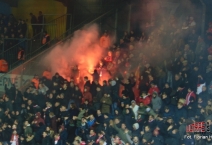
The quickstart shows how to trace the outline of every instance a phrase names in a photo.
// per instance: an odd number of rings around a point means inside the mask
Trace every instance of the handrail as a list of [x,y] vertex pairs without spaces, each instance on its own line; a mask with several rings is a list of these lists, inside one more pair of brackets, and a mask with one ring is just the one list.
[[0,53],[0,55],[1,55],[10,50],[13,49],[13,48],[18,46],[25,41],[27,40],[24,40],[20,42],[6,50]]
[[[108,11],[96,18],[88,23],[86,24],[90,24],[93,23],[97,20],[103,17],[113,11],[117,9],[112,9]],[[72,30],[74,30],[78,28],[79,26],[80,28],[82,24],[85,24],[83,22],[79,24],[73,28],[68,30],[60,36],[58,37],[64,36],[62,35],[66,34]],[[50,47],[47,49],[43,51],[45,52],[51,48],[53,48],[51,47],[57,45],[57,44],[58,43],[54,44]],[[69,37],[69,36],[73,34],[73,31],[70,35],[65,38],[64,38],[60,41],[63,41]],[[27,61],[25,63],[29,61],[29,60],[33,60],[31,59],[38,57],[36,56],[35,56],[31,58]],[[44,47],[42,46],[35,51],[38,51]],[[32,54],[27,54],[26,57],[30,55]],[[42,52],[38,55],[43,54],[43,52]],[[54,40],[49,41],[51,42]],[[35,52],[34,50],[33,54]]]
[[[73,28],[68,29],[67,31],[58,37],[59,38],[60,38],[62,39],[58,41],[60,42],[66,40],[71,37],[74,33],[75,30],[79,29],[79,27],[81,27],[86,24],[90,24],[93,23],[98,20],[114,11],[115,13],[116,9],[120,10],[117,8],[113,8],[111,9],[106,12],[102,14],[96,18],[88,22],[86,22],[90,19],[87,19]],[[42,46],[37,49],[36,50],[25,55],[25,59],[26,59],[24,63],[21,65],[27,65],[28,63],[29,62],[38,57],[44,53],[48,51],[58,44],[58,42],[56,38],[49,41],[51,42],[48,42],[52,45],[50,47],[44,50],[42,50],[44,46]],[[16,68],[21,67],[19,66],[15,66],[18,65],[18,61],[17,61],[12,64],[12,65],[14,68],[7,73],[9,73]],[[124,4],[123,5],[119,5],[121,8]],[[39,53],[39,54],[36,53],[40,52]],[[67,35],[69,36],[66,36]]]

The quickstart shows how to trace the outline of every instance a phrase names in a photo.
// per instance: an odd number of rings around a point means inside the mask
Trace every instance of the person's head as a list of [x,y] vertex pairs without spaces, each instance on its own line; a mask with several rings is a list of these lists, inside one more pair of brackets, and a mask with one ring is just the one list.
[[52,112],[50,112],[49,115],[50,118],[54,117],[56,115]]
[[158,136],[159,134],[159,130],[157,129],[156,128],[153,132],[154,136]]
[[47,135],[47,132],[45,130],[42,134],[42,135],[44,139]]
[[125,130],[126,128],[126,124],[124,123],[121,124],[121,129]]
[[97,111],[97,115],[101,115],[101,110],[99,108]]
[[24,124],[26,127],[29,123],[27,119],[24,123]]
[[180,79],[180,75],[179,74],[175,74],[175,79],[176,81]]
[[94,120],[95,119],[93,114],[92,113],[89,117],[90,120]]
[[183,107],[183,104],[179,102],[178,103],[177,108],[180,109]]
[[50,102],[46,102],[46,106],[48,107],[52,107],[52,104]]
[[55,140],[59,140],[60,139],[60,135],[59,134],[55,134],[54,137]]
[[77,108],[75,103],[71,103],[70,106],[71,109],[73,109]]
[[47,133],[48,132],[52,129],[48,126],[46,128]]
[[149,126],[145,126],[144,130],[146,131],[144,132],[149,132],[150,131],[150,127]]
[[132,100],[131,102],[131,106],[133,106],[133,108],[136,104],[135,100]]
[[194,68],[194,71],[198,71],[199,67],[198,69],[198,66],[194,66],[193,70]]
[[173,124],[174,123],[173,118],[169,117],[167,119],[167,123],[169,124]]
[[62,105],[60,108],[60,110],[61,112],[66,111],[66,106]]
[[154,120],[154,116],[150,115],[149,114],[149,119],[150,121]]
[[165,88],[169,88],[169,86],[170,88],[169,83],[165,83]]
[[141,107],[145,107],[144,106],[143,102],[140,102],[139,106]]
[[56,107],[60,106],[60,102],[55,102],[55,107]]
[[84,78],[85,83],[87,80],[88,82],[88,77],[86,75]]
[[198,99],[198,103],[202,103],[203,101],[203,99],[199,97]]
[[168,106],[167,105],[164,109],[164,110],[167,114],[170,110]]
[[90,131],[90,135],[92,136],[95,135],[95,132],[92,128]]
[[157,92],[153,92],[152,97],[154,98],[158,96]]
[[129,115],[130,111],[129,108],[128,108],[125,110],[127,115],[128,113]]
[[133,138],[133,142],[134,144],[138,144],[139,142],[139,137],[138,136],[134,136]]
[[30,105],[32,104],[32,100],[28,100],[27,104]]
[[206,86],[202,86],[202,90],[203,92],[207,90],[207,87]]

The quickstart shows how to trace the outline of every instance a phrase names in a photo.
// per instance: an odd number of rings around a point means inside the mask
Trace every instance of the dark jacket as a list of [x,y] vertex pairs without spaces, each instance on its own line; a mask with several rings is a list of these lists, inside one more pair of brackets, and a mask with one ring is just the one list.
[[164,145],[164,138],[160,135],[156,136],[153,136],[152,141],[153,139],[153,144],[151,145]]
[[51,144],[50,139],[50,137],[49,136],[45,136],[47,137],[43,138],[42,143],[41,145],[51,145],[50,142]]

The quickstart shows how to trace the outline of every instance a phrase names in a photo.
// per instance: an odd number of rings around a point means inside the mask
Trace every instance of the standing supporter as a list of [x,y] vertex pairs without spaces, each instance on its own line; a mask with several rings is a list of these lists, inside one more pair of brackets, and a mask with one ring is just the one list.
[[49,40],[50,42],[50,35],[46,32],[48,31],[44,31],[43,34],[42,42],[41,43],[44,47],[48,47],[50,45]]
[[36,16],[32,13],[30,13],[31,20],[31,24],[33,32],[33,36],[35,36],[37,33],[37,26],[34,24],[37,24],[37,20]]

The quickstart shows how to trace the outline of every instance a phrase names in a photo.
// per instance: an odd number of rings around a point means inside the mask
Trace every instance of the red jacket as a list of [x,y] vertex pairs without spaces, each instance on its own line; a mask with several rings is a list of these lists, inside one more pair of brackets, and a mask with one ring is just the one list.
[[159,93],[160,91],[158,87],[156,86],[152,87],[151,87],[148,92],[148,94],[152,96],[154,92],[155,92]]
[[149,105],[151,103],[151,99],[150,96],[146,95],[148,96],[141,98],[143,97],[139,97],[136,99],[136,103],[139,103],[137,104],[142,103],[145,105]]
[[33,120],[34,121],[36,126],[39,126],[39,122],[40,124],[41,122],[45,125],[44,119],[42,117],[41,119],[41,114],[42,113],[38,112],[34,115],[38,117]]

